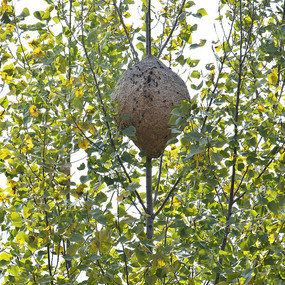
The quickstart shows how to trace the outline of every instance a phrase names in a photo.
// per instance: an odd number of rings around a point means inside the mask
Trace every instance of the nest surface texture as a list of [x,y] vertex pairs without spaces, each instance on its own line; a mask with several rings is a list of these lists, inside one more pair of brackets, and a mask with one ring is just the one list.
[[113,93],[111,101],[117,104],[114,111],[118,114],[115,118],[116,122],[120,128],[124,129],[130,126],[134,126],[136,130],[135,136],[131,138],[139,149],[145,152],[147,157],[152,158],[159,157],[165,149],[167,141],[171,138],[171,130],[169,125],[169,121],[171,116],[171,107],[181,104],[181,100],[190,100],[189,94],[185,83],[180,77],[158,59],[151,55],[146,57],[141,61],[127,70],[118,81]]

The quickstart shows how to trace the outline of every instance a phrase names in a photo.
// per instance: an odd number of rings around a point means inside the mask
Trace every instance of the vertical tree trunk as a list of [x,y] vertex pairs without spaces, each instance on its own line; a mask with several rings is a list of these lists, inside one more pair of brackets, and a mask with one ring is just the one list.
[[153,206],[152,187],[152,159],[150,158],[146,158],[146,199],[147,207],[146,205],[147,213],[146,211],[147,216],[146,223],[146,235],[148,239],[152,239],[153,235],[154,225],[153,210]]
[[146,55],[151,55],[151,12],[151,0],[148,0],[148,4],[147,11],[145,16],[146,32]]
[[[152,158],[147,157],[146,160],[146,212],[147,216],[146,223],[146,235],[148,239],[152,239],[153,235],[154,226],[153,209],[152,185]],[[148,0],[148,4],[147,11],[145,16],[146,34],[146,55],[151,55],[151,4],[151,0]]]

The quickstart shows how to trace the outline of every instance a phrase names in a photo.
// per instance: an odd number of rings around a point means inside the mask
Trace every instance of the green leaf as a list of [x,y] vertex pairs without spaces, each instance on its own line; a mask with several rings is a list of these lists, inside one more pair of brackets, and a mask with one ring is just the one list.
[[29,9],[28,8],[24,8],[22,12],[21,13],[17,18],[24,18],[30,15]]
[[133,191],[137,190],[140,186],[140,184],[136,182],[134,182],[130,183],[127,187],[127,190],[132,192]]
[[77,243],[84,243],[85,241],[85,240],[82,234],[78,233],[73,233],[71,237],[70,236],[70,241]]
[[88,175],[86,176],[87,175],[82,175],[80,178],[80,182],[83,184],[89,181],[90,177]]
[[131,137],[134,137],[136,133],[136,130],[134,126],[131,126],[127,128],[122,130],[123,135]]
[[161,279],[166,277],[167,276],[167,272],[166,268],[158,268],[156,272],[156,276]]
[[88,259],[92,261],[96,261],[102,258],[102,257],[95,254],[91,254],[89,258]]
[[143,43],[140,42],[135,46],[139,49],[137,50],[145,51],[145,45]]
[[202,17],[208,15],[208,14],[204,8],[202,8],[198,10],[197,13],[198,15],[199,13]]
[[199,132],[195,131],[193,131],[189,133],[186,133],[184,136],[185,139],[189,141],[193,140],[198,142],[200,141],[202,136]]
[[277,202],[273,201],[270,202],[269,201],[267,205],[270,211],[277,215],[278,214],[280,209],[279,208],[279,204]]
[[224,158],[221,154],[213,152],[212,155],[213,160],[217,163],[220,163],[223,159]]
[[0,98],[0,105],[5,109],[8,107],[9,103],[7,96],[2,97],[4,98]]
[[132,157],[128,152],[124,152],[121,157],[122,160],[129,163],[132,163]]
[[[81,163],[79,167],[76,169],[80,170],[84,170],[86,166],[85,167],[85,163]],[[83,182],[82,181],[82,183],[83,183]]]
[[190,152],[188,156],[191,157],[195,155],[196,154],[200,153],[204,151],[204,147],[203,147],[196,145],[191,145],[190,148],[189,146]]
[[53,20],[56,24],[60,23],[60,19],[56,16],[54,18],[53,16]]
[[199,79],[201,75],[202,74],[198,71],[193,71],[190,76],[194,78],[195,78]]
[[241,276],[242,276],[247,279],[250,278],[252,278],[253,275],[252,274],[254,273],[254,269],[246,269],[242,272]]
[[44,11],[36,11],[35,10],[34,15],[37,19],[42,20],[45,13]]

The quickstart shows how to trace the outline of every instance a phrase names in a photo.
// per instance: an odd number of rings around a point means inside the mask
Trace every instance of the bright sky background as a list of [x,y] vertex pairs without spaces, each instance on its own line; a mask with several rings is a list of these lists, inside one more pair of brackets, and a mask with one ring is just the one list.
[[[188,51],[192,59],[199,59],[201,60],[198,68],[202,68],[205,64],[205,63],[214,62],[213,54],[212,49],[212,41],[217,39],[216,30],[215,32],[214,24],[218,24],[214,19],[218,17],[218,6],[219,0],[193,0],[197,4],[192,8],[196,11],[201,8],[203,8],[207,11],[208,15],[200,19],[192,17],[190,19],[190,24],[193,20],[193,24],[196,22],[198,25],[198,29],[193,35],[193,43],[199,43],[200,39],[207,39],[207,42],[204,47]],[[24,8],[28,8],[30,12],[29,21],[33,21],[34,17],[33,14],[35,11],[44,10],[46,9],[47,5],[43,0],[13,0],[12,2],[16,9],[16,15],[21,13]],[[72,161],[73,163],[71,172],[74,173],[72,180],[75,182],[79,182],[79,177],[85,173],[77,171],[77,168],[82,162],[86,156],[84,150],[78,152],[72,156]],[[135,24],[137,16],[137,8],[135,8],[134,11],[130,11],[132,17],[128,19],[130,24]],[[0,174],[0,187],[6,189],[6,180],[5,176]],[[6,87],[0,96],[0,97],[5,96],[7,91]],[[135,0],[140,4],[141,4],[141,0]],[[30,33],[31,38],[32,40],[32,32]],[[156,0],[153,0],[154,4]],[[190,97],[191,95],[191,89],[190,91]],[[136,5],[131,5],[134,7]],[[189,74],[187,73],[185,76]]]

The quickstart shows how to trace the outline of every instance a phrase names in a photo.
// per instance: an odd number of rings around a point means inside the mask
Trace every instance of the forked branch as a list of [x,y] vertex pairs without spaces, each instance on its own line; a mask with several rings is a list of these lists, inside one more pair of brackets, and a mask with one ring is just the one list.
[[159,58],[161,55],[163,51],[167,45],[173,34],[173,33],[175,30],[177,26],[179,18],[183,11],[186,0],[183,0],[180,8],[177,14],[176,18],[174,22],[171,30],[169,34],[169,35],[164,43],[161,48],[159,52],[157,57]]
[[124,21],[123,17],[117,5],[115,0],[113,0],[113,4],[118,15],[120,19],[120,21],[123,27],[124,31],[125,34],[127,38],[130,45],[135,62],[137,62],[139,61],[137,52],[136,51],[133,45],[132,40],[125,24]]

